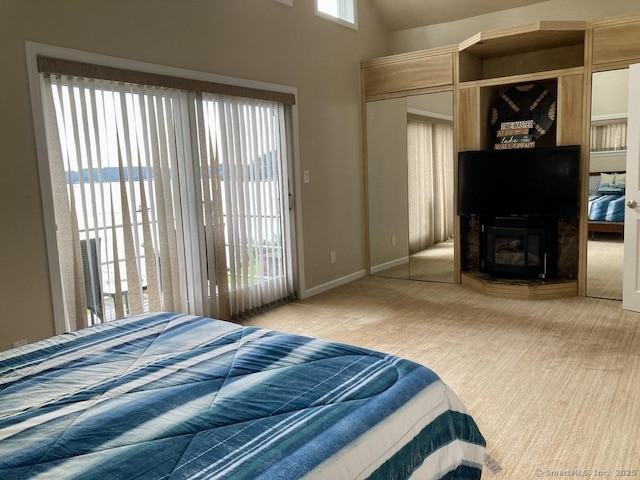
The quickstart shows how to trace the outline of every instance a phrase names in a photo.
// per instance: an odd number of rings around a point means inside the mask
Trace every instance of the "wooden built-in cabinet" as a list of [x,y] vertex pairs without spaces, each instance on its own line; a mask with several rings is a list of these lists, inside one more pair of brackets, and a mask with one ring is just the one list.
[[453,49],[447,48],[433,52],[429,55],[411,55],[397,56],[387,61],[369,62],[364,75],[364,89],[367,100],[378,99],[393,95],[410,93],[416,94],[429,89],[452,85],[453,81],[453,70],[454,54]]
[[[545,21],[523,26],[498,29],[480,33],[457,45],[390,56],[363,62],[361,66],[363,112],[367,101],[418,94],[449,87],[454,91],[454,105],[455,151],[492,148],[494,141],[487,129],[489,108],[497,96],[512,86],[533,82],[540,84],[551,91],[557,99],[557,117],[552,130],[540,138],[540,146],[567,145],[582,145],[582,198],[587,199],[591,84],[591,72],[625,67],[640,62],[640,13],[632,15],[587,22]],[[456,281],[488,293],[495,290],[526,298],[532,298],[574,295],[586,296],[586,252],[587,224],[585,207],[583,203],[576,235],[579,239],[577,276],[573,279],[564,279],[555,286],[550,282],[538,287],[527,285],[501,285],[495,288],[489,283],[465,278],[460,266],[461,234],[460,218],[456,230]],[[537,295],[534,288],[541,288],[545,293]],[[366,124],[362,134],[366,145]]]

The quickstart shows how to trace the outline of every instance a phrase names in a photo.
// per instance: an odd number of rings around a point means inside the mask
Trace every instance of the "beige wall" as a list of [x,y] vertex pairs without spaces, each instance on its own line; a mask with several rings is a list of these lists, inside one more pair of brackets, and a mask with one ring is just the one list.
[[460,43],[480,32],[496,28],[530,24],[537,21],[550,20],[559,20],[570,21],[589,20],[618,15],[640,12],[640,3],[636,0],[551,0],[533,5],[474,17],[468,19],[452,22],[394,32],[389,35],[389,42],[390,54],[400,53]]
[[[295,1],[293,9],[273,0],[0,0],[0,99],[1,173],[0,178],[0,218],[3,224],[0,247],[0,351],[21,339],[35,340],[53,335],[52,305],[26,63],[25,40],[164,65],[293,86],[298,88],[300,166],[311,173],[311,183],[302,185],[305,282],[307,290],[365,270],[364,240],[359,61],[387,54],[387,32],[367,1],[359,2],[359,31],[316,17],[311,0]],[[337,264],[330,264],[331,250],[337,251]]]
[[626,117],[628,113],[628,96],[629,90],[628,69],[621,69],[594,73],[592,79],[592,106],[591,117],[596,118],[606,116],[613,116]]
[[[591,115],[592,119],[598,119],[604,117],[626,117],[628,113],[628,102],[629,82],[628,69],[617,70],[594,73],[592,79],[592,92]],[[626,152],[607,152],[605,153],[592,153],[590,157],[589,172],[595,172],[626,171]]]

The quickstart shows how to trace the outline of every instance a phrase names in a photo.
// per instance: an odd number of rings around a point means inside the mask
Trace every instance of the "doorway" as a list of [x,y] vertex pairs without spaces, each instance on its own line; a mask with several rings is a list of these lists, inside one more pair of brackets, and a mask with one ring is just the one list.
[[628,111],[628,69],[623,69],[593,73],[592,80],[591,138],[589,165],[589,186],[587,266],[587,296],[622,301],[623,284],[624,246],[624,190],[619,195],[609,194],[606,187],[612,183],[623,186],[626,182],[626,130]]

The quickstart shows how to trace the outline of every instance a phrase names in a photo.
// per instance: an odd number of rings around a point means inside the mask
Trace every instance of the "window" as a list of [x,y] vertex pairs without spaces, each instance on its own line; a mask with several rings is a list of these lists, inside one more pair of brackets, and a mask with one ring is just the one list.
[[338,21],[350,27],[355,28],[356,24],[356,0],[316,0],[316,12],[323,17]]
[[595,152],[627,151],[627,118],[612,118],[610,119],[604,119],[592,120],[591,125],[590,151]]
[[[233,91],[247,93],[248,97],[181,88],[107,80],[101,75],[95,78],[56,72],[59,66],[53,58],[40,62],[48,151],[48,167],[53,197],[59,270],[65,309],[65,331],[145,311],[174,311],[225,318],[241,315],[293,296],[293,246],[289,192],[289,134],[288,105],[276,100],[253,98],[271,96],[234,86]],[[202,81],[186,85],[209,88]]]

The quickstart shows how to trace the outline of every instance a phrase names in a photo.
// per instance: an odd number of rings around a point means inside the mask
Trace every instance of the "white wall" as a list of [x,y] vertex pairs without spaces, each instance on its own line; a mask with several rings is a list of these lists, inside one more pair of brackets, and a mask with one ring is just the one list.
[[389,35],[389,42],[390,54],[395,54],[459,43],[475,35],[480,32],[496,28],[530,24],[538,21],[547,20],[581,21],[626,14],[640,12],[640,2],[636,0],[551,0],[533,5],[474,17],[468,19],[452,22],[394,32]]

